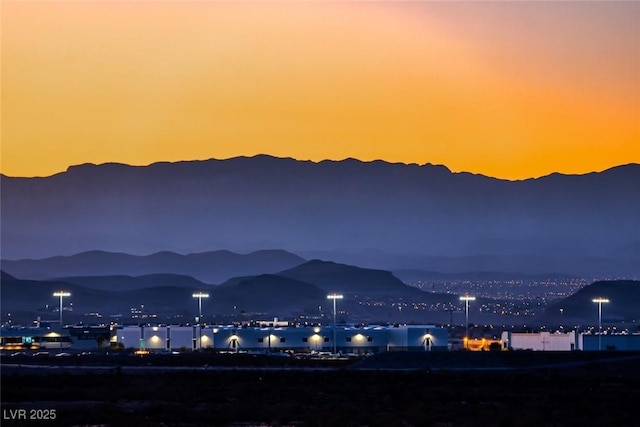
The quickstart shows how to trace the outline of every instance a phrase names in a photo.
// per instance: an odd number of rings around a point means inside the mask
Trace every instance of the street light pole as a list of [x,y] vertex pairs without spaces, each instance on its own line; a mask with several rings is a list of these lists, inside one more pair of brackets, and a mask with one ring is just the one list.
[[473,296],[469,296],[470,295],[466,294],[463,296],[458,297],[461,301],[465,301],[465,323],[466,331],[465,335],[466,345],[466,349],[468,349],[469,329],[468,330],[469,320],[469,301],[474,301],[476,298]]
[[334,347],[333,351],[334,357],[337,353],[336,338],[336,300],[339,299],[343,299],[343,295],[334,293],[333,294],[327,295],[327,299],[332,299],[333,301],[333,347]]
[[601,297],[596,298],[591,301],[598,304],[598,332],[599,330],[598,337],[598,341],[599,345],[598,346],[598,350],[601,351],[601,337],[602,333],[601,330],[602,308],[602,304],[605,303],[609,303],[609,300],[605,298]]
[[192,298],[197,298],[198,300],[198,323],[199,337],[197,337],[198,342],[197,344],[197,348],[201,348],[201,342],[202,334],[201,330],[202,316],[202,298],[208,298],[209,296],[207,293],[199,292],[197,293],[192,294]]
[[60,301],[59,312],[60,331],[59,342],[60,354],[62,351],[62,332],[63,326],[62,322],[63,308],[63,297],[67,297],[71,296],[71,292],[61,291],[53,292],[53,296],[58,297],[59,297]]

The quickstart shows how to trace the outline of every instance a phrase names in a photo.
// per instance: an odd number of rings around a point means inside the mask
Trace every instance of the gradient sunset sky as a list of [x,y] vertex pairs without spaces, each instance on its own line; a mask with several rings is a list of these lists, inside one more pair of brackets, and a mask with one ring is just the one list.
[[1,3],[2,59],[2,173],[11,176],[48,176],[76,164],[114,162],[143,165],[155,162],[246,156],[262,153],[305,160],[357,158],[363,160],[383,159],[391,162],[444,164],[455,171],[467,171],[510,179],[535,177],[554,172],[585,173],[640,160],[640,2],[459,2],[261,1],[255,2],[195,1],[7,1]]

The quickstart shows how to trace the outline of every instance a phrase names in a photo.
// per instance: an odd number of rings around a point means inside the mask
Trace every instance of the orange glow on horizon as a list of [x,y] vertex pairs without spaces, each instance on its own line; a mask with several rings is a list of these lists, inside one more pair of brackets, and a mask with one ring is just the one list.
[[117,162],[143,166],[158,161],[221,159],[262,154],[316,161],[355,158],[365,161],[381,159],[392,162],[444,164],[454,171],[466,171],[509,179],[521,179],[553,173],[586,173],[628,163],[640,163],[640,29],[640,3],[469,2],[127,2],[7,1],[2,3],[2,173],[11,176],[48,176],[75,164]]

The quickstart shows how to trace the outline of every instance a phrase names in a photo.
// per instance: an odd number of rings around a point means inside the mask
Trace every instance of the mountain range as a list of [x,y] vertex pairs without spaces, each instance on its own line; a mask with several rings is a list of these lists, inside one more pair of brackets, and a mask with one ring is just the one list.
[[[326,255],[318,258],[382,269],[419,269],[445,272],[468,271],[519,271],[526,274],[553,273],[626,277],[640,276],[640,191],[640,164],[631,164],[584,175],[553,175],[520,181],[508,181],[467,173],[453,173],[444,166],[369,162],[354,160],[313,162],[265,156],[232,159],[153,164],[139,168],[120,164],[79,165],[53,176],[36,178],[2,177],[2,258],[8,260],[66,255],[96,249],[145,255],[167,249],[178,253],[203,253],[220,247],[243,253],[268,248],[281,248],[309,259],[319,252]],[[227,275],[205,277],[216,282]]]
[[53,292],[63,289],[70,292],[75,311],[82,313],[100,312],[106,315],[129,315],[131,308],[144,306],[146,310],[160,315],[164,321],[176,321],[172,316],[183,316],[188,322],[196,307],[191,294],[202,290],[211,296],[202,302],[206,313],[225,316],[241,313],[259,313],[278,316],[307,313],[317,316],[319,307],[324,306],[327,313],[327,294],[336,291],[345,295],[340,304],[351,312],[354,317],[373,319],[381,314],[372,313],[360,306],[360,302],[368,298],[379,300],[444,301],[455,302],[455,295],[426,293],[404,284],[389,272],[366,269],[317,260],[313,260],[276,274],[261,274],[233,278],[218,286],[205,284],[191,277],[172,274],[157,274],[134,277],[118,275],[70,277],[38,281],[19,278],[2,271],[2,313],[12,312],[15,320],[18,313],[24,312],[27,319],[33,318],[39,313],[50,317],[57,306],[57,299],[52,296]]
[[261,274],[276,273],[303,263],[305,259],[282,250],[264,250],[245,254],[239,254],[228,251],[213,251],[202,253],[183,255],[166,251],[160,252],[145,256],[139,256],[122,253],[116,253],[101,251],[90,251],[68,256],[59,256],[41,259],[2,260],[2,270],[22,279],[39,280],[70,277],[87,276],[111,276],[115,275],[134,276],[164,274],[163,281],[172,275],[189,276],[209,284],[217,284],[234,277]]
[[[404,284],[389,272],[362,268],[317,260],[313,260],[276,274],[263,274],[233,278],[218,286],[208,285],[188,276],[161,274],[134,277],[121,276],[72,277],[39,281],[19,279],[3,271],[0,308],[5,320],[28,323],[39,316],[46,320],[57,319],[58,299],[53,297],[53,291],[64,290],[72,294],[64,301],[66,322],[87,322],[87,313],[101,313],[105,318],[113,317],[122,318],[126,322],[136,321],[131,315],[133,307],[140,314],[153,315],[152,322],[189,323],[198,312],[192,293],[203,291],[210,295],[202,303],[205,321],[223,321],[231,319],[263,320],[278,316],[290,319],[300,316],[326,322],[331,313],[331,304],[325,296],[335,291],[345,295],[339,304],[342,320],[353,322],[391,322],[404,321],[446,323],[451,321],[452,309],[456,312],[456,323],[461,322],[458,296],[454,294],[424,292]],[[570,297],[551,302],[542,314],[528,319],[526,323],[572,325],[589,324],[595,318],[596,306],[590,301],[597,296],[605,296],[611,301],[603,307],[605,323],[619,322],[635,323],[640,315],[640,281],[598,281],[581,289]],[[475,321],[506,322],[517,320],[513,316],[482,313],[481,307],[488,303],[499,305],[506,301],[478,298],[471,310]],[[437,308],[425,311],[419,307]],[[407,307],[403,312],[398,311],[398,307]]]

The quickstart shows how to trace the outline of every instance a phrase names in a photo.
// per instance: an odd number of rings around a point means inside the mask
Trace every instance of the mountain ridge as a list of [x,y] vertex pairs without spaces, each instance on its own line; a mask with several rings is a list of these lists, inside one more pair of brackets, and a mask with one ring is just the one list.
[[[47,178],[2,178],[3,256],[10,259],[42,257],[58,253],[76,253],[95,248],[115,252],[152,253],[161,249],[181,253],[203,252],[215,248],[227,248],[236,252],[249,252],[268,247],[282,248],[290,252],[339,250],[361,253],[369,249],[383,249],[388,252],[456,257],[484,253],[571,255],[640,259],[640,233],[634,212],[640,211],[637,183],[640,179],[640,164],[631,164],[583,175],[554,175],[521,181],[508,181],[467,173],[455,173],[443,166],[352,161],[304,162],[267,156],[221,160],[153,164],[149,166],[102,165],[77,167]],[[616,274],[616,266],[603,269],[601,274]],[[631,254],[622,248],[632,248]]]
[[259,154],[251,156],[236,156],[224,159],[214,158],[171,161],[155,161],[147,164],[135,165],[115,161],[99,163],[87,162],[68,166],[66,170],[53,173],[49,175],[35,176],[23,176],[7,175],[0,172],[0,177],[11,179],[11,178],[24,179],[44,179],[71,172],[90,169],[98,167],[111,167],[144,168],[158,166],[184,164],[205,164],[209,162],[219,162],[250,159],[271,159],[293,161],[302,163],[321,164],[351,163],[370,164],[381,164],[418,167],[427,167],[442,168],[452,174],[463,174],[488,178],[502,181],[517,182],[542,179],[554,176],[582,176],[602,173],[629,166],[639,166],[640,163],[632,162],[619,164],[607,167],[603,169],[577,173],[570,173],[554,171],[543,175],[516,179],[503,178],[478,172],[468,171],[452,171],[447,165],[428,162],[424,163],[408,162],[394,162],[381,159],[369,160],[363,160],[351,157],[340,159],[306,160],[263,154]]
[[81,313],[99,312],[109,316],[126,314],[131,308],[144,308],[149,313],[156,313],[163,319],[173,319],[175,315],[188,319],[189,313],[194,313],[192,292],[205,291],[211,296],[203,304],[209,319],[213,316],[226,316],[249,313],[260,316],[267,314],[288,317],[302,312],[318,316],[318,307],[325,304],[327,293],[337,291],[344,294],[345,298],[341,305],[354,311],[356,316],[373,316],[369,310],[359,305],[360,298],[353,297],[399,300],[410,298],[420,301],[427,301],[441,297],[451,302],[455,296],[426,293],[403,284],[389,272],[315,260],[276,274],[258,274],[253,276],[235,277],[218,286],[208,285],[188,276],[156,275],[135,277],[121,276],[87,277],[71,277],[40,281],[16,279],[3,272],[3,297],[0,302],[3,310],[15,312],[22,311],[34,317],[39,313],[51,316],[52,310],[56,307],[52,292],[59,289],[70,291],[72,295],[68,302]]
[[169,274],[186,275],[211,284],[218,283],[232,277],[251,274],[276,273],[282,270],[306,262],[303,258],[282,250],[264,250],[241,254],[226,250],[202,252],[183,255],[170,251],[161,251],[146,255],[133,255],[121,252],[112,252],[100,250],[92,250],[68,256],[56,256],[39,259],[1,260],[3,272],[22,279],[37,280],[57,279],[63,277],[94,276],[146,276],[156,274]]
[[550,321],[561,322],[586,321],[597,322],[597,305],[591,300],[597,297],[605,297],[610,301],[602,306],[602,318],[604,322],[617,321],[624,321],[633,324],[640,318],[640,280],[611,280],[609,281],[596,281],[584,287],[568,297],[561,300],[550,303],[545,310],[544,318]]

